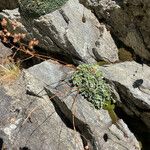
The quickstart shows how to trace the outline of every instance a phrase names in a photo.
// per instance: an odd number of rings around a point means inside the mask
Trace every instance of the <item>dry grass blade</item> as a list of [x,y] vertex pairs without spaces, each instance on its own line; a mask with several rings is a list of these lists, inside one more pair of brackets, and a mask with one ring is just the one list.
[[10,83],[10,82],[15,80],[19,75],[21,71],[20,70],[19,65],[14,63],[14,62],[9,61],[7,62],[3,63],[5,64],[0,64],[0,82],[5,83]]

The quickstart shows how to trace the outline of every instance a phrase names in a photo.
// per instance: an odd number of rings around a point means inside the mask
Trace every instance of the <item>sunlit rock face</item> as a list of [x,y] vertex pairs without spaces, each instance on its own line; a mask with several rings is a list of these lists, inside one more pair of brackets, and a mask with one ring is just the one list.
[[1,15],[11,20],[16,20],[21,25],[15,30],[22,32],[26,34],[25,40],[29,41],[31,39],[36,38],[39,42],[39,47],[47,51],[47,52],[63,54],[68,58],[73,60],[77,65],[82,62],[89,63],[94,63],[100,60],[104,60],[109,62],[113,62],[118,61],[118,49],[109,31],[107,30],[105,25],[100,23],[94,14],[88,9],[81,4],[80,4],[78,0],[69,0],[60,7],[54,11],[46,14],[39,17],[30,15],[30,11],[25,13],[24,9],[20,8],[18,13],[18,9],[12,10],[6,10],[1,13],[0,14]]
[[149,0],[121,0],[80,0],[81,3],[85,6],[93,10],[98,18],[103,21],[109,25],[110,25],[112,33],[118,38],[125,44],[133,49],[136,54],[145,59],[150,60],[150,42],[149,44],[150,38],[150,5]]

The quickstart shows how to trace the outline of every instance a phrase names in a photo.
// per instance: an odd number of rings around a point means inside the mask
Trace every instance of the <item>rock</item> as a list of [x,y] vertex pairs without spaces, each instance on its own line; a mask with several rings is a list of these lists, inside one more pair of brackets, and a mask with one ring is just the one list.
[[150,67],[144,64],[143,66],[133,61],[129,62],[125,62],[116,64],[108,65],[104,66],[106,67],[100,67],[100,70],[102,70],[104,74],[104,75],[109,81],[113,82],[118,90],[119,96],[120,94],[121,99],[120,103],[122,103],[125,112],[130,116],[134,116],[134,115],[144,122],[147,127],[150,128],[150,112],[149,114],[150,108],[150,81],[149,83],[150,75]]
[[[110,33],[106,29],[105,25],[99,23],[99,22],[92,12],[79,3],[78,0],[70,0],[59,9],[48,14],[42,15],[44,16],[34,18],[29,15],[23,10],[20,8],[21,17],[18,21],[22,24],[21,28],[23,31],[27,31],[27,35],[31,37],[39,40],[39,44],[38,46],[45,50],[49,52],[63,54],[71,58],[77,63],[81,61],[90,63],[95,62],[101,60],[109,61],[110,62],[114,62],[118,60],[118,50],[112,38]],[[8,18],[10,15],[12,16],[13,11],[14,10],[10,11],[5,14],[5,11],[2,15],[6,17],[8,14]],[[11,17],[13,18],[15,19],[15,17]]]
[[97,110],[86,100],[75,91],[75,88],[70,87],[70,83],[68,82],[70,75],[74,72],[74,68],[61,65],[53,61],[47,61],[23,71],[20,77],[14,82],[9,85],[6,84],[0,87],[0,135],[3,146],[8,149],[18,149],[26,148],[34,150],[38,149],[49,150],[60,150],[58,149],[67,150],[65,149],[74,150],[82,150],[86,147],[92,150],[106,149],[113,150],[126,150],[124,149],[133,150],[139,150],[139,144],[124,122],[120,119],[114,124],[112,124],[111,118],[106,110]]
[[[79,133],[76,131],[66,126],[67,125],[64,120],[65,118],[57,113],[54,106],[44,90],[41,83],[33,76],[28,73],[24,73],[15,83],[1,88],[0,89],[0,136],[3,141],[3,147],[10,150],[13,149],[19,150],[22,149],[28,149],[35,150],[39,149],[48,150],[57,150],[61,149],[64,150],[68,149],[73,150],[83,150],[83,144]],[[38,92],[38,95],[35,95],[28,90],[29,84],[34,91]]]
[[150,22],[149,24],[150,16],[150,7],[149,0],[142,0],[144,1],[138,0],[132,0],[134,1],[126,0],[119,1],[109,0],[103,0],[99,1],[93,0],[85,0],[87,1],[79,0],[82,4],[90,9],[94,10],[94,11],[96,15],[100,20],[104,20],[111,28],[113,34],[115,34],[117,38],[118,38],[125,44],[130,47],[134,50],[136,54],[145,59],[150,60],[150,42],[149,44],[150,36],[149,38],[150,30]]
[[[125,124],[122,120],[118,120],[115,124],[113,124],[109,115],[107,111],[101,110],[96,110],[89,102],[79,95],[76,88],[71,87],[69,80],[71,75],[74,71],[74,68],[67,67],[51,61],[47,61],[32,67],[27,70],[32,76],[37,78],[39,82],[41,81],[45,83],[44,87],[50,99],[57,110],[61,114],[72,124],[73,128],[77,130],[81,135],[83,142],[87,145],[92,149],[98,150],[101,149],[123,150],[126,149],[140,149],[139,145],[134,136],[129,130]],[[27,87],[30,92],[38,94],[38,91],[33,90],[33,86],[32,84]]]
[[0,63],[1,65],[4,60],[5,59],[12,54],[12,50],[4,46],[3,43],[0,42]]
[[21,20],[22,20],[20,16],[20,13],[18,12],[18,8],[15,9],[11,10],[4,10],[1,12],[0,13],[0,18],[4,17],[7,18],[10,23],[10,25],[12,21],[13,22],[17,25],[15,30],[10,26],[12,25],[8,26],[7,28],[8,28],[7,30],[12,33],[21,33],[26,34],[26,36],[24,40],[27,41],[29,41],[34,38],[31,36],[31,32],[30,34],[22,23]]
[[18,12],[18,8],[12,10],[8,10],[6,9],[1,12],[0,13],[1,16],[4,17],[8,18],[9,20],[13,20],[20,21],[21,23],[20,13]]
[[18,0],[4,0],[6,1],[1,1],[0,6],[0,11],[4,10],[5,9],[12,9],[17,8],[18,4]]
[[[100,55],[100,56],[102,60],[104,56],[105,58],[113,62],[117,60],[118,60],[118,54],[117,56],[118,51],[116,46],[114,42],[111,37],[110,33],[106,31],[106,29],[104,25],[99,24],[98,20],[96,18],[90,10],[86,9],[83,5],[79,4],[78,0],[70,0],[60,9],[53,12],[40,17],[36,19],[32,19],[25,16],[27,14],[23,12],[25,11],[20,10],[21,16],[24,20],[23,24],[26,26],[27,30],[33,33],[33,37],[39,38],[41,45],[45,45],[44,49],[50,50],[55,52],[66,53],[79,59],[85,62],[94,62],[96,58],[94,54],[96,53],[96,57]],[[105,54],[101,53],[101,49],[105,46],[105,51],[108,51]],[[110,43],[109,45],[103,42],[103,41],[107,41],[108,39]],[[97,50],[96,51],[93,55],[93,51]],[[47,44],[48,42],[48,48],[47,46],[46,42]],[[98,44],[96,46],[96,43],[100,43]],[[41,42],[41,38],[42,36],[42,40]],[[51,44],[51,49],[50,47]]]

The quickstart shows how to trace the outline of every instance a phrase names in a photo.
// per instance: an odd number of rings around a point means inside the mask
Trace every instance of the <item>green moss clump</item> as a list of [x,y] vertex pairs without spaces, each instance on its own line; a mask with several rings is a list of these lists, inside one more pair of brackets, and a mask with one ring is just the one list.
[[48,13],[52,12],[58,9],[68,1],[69,0],[20,0],[20,2],[19,3],[21,12],[27,15],[30,15],[30,17],[38,17],[42,15],[44,15]]
[[119,54],[119,60],[122,61],[132,61],[133,59],[132,53],[123,48],[120,48],[119,51],[118,56]]
[[104,60],[97,62],[97,65],[101,66],[109,64],[109,62],[103,61]]
[[84,64],[83,65],[79,65],[77,68],[77,71],[73,74],[72,79],[73,85],[77,86],[79,90],[80,93],[98,109],[106,107],[105,108],[107,109],[108,105],[110,108],[111,104],[111,100],[112,101],[110,89],[108,85],[105,81],[103,77],[102,72],[98,69],[98,65],[94,65]]

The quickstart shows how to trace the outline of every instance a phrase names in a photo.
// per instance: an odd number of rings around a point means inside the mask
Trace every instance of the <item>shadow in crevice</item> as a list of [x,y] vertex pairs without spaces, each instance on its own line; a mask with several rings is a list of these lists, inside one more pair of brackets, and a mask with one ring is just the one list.
[[[51,100],[51,101],[53,104],[57,113],[60,117],[61,119],[67,127],[78,132],[79,132],[80,135],[83,142],[84,147],[85,146],[90,145],[90,148],[91,146],[93,150],[97,150],[97,148],[95,140],[90,129],[87,124],[83,124],[85,123],[83,122],[74,116],[72,111],[70,111],[70,108],[69,110],[65,103],[52,93],[51,92],[49,89],[45,88],[44,88]],[[52,97],[54,98],[51,98]]]
[[138,80],[134,81],[133,86],[132,84],[133,88],[137,88],[141,86],[143,83],[143,79],[136,79]]
[[2,138],[0,138],[0,150],[3,150],[3,145],[4,143]]
[[[123,85],[119,85],[119,83],[115,82],[113,83],[116,85],[116,89],[119,94],[121,99],[121,103],[119,102],[116,103],[115,111],[116,115],[124,121],[127,125],[129,129],[135,136],[142,148],[140,149],[143,150],[149,150],[150,136],[150,131],[146,125],[139,116],[134,115],[134,112],[131,110],[134,109],[140,113],[141,111],[141,113],[147,111],[144,109],[142,109],[136,106],[136,105],[131,99],[127,98],[127,91],[128,91]],[[138,82],[136,83],[132,83],[135,85],[132,85],[136,88],[140,85],[142,84],[142,80],[140,79],[134,82]],[[128,110],[130,110],[133,115],[128,115],[129,112],[127,113]]]
[[119,54],[118,52],[120,62],[125,61],[135,61],[143,66],[145,64],[149,66],[150,66],[150,61],[146,60],[143,58],[142,58],[133,51],[135,50],[130,47],[126,45],[115,35],[114,34],[113,32],[110,32],[115,43],[119,51]]
[[20,147],[19,150],[31,150],[27,147]]
[[135,116],[131,117],[125,113],[122,109],[123,108],[117,107],[116,106],[115,111],[118,117],[123,119],[124,121],[128,126],[131,132],[134,133],[134,134],[139,142],[140,142],[142,146],[142,150],[149,150],[150,136],[150,132],[148,128],[146,126],[139,118]]

